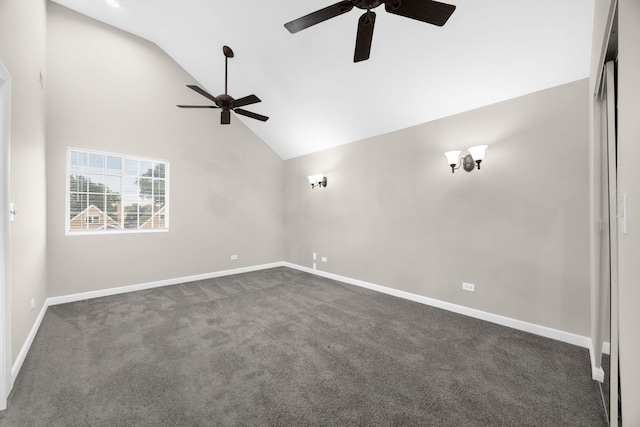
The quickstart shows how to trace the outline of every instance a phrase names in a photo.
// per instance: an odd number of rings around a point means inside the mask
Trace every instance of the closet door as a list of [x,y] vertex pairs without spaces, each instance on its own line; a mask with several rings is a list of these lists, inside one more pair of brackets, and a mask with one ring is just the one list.
[[610,426],[617,426],[619,415],[619,375],[618,352],[618,303],[619,299],[618,286],[618,227],[619,219],[624,232],[626,224],[626,195],[618,196],[617,185],[617,165],[616,92],[616,70],[615,61],[608,61],[605,66],[605,82],[607,138],[607,162],[609,198],[608,196],[609,216],[610,291],[610,323],[611,327],[610,338],[611,345],[610,358]]

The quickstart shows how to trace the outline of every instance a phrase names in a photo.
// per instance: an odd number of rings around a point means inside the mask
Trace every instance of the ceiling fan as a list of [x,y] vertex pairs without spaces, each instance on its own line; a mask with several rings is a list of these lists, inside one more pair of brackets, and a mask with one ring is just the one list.
[[439,26],[443,26],[455,10],[456,6],[431,0],[344,0],[289,22],[284,25],[290,33],[295,33],[319,23],[350,11],[355,7],[367,11],[359,18],[354,57],[354,63],[369,59],[376,14],[371,10],[384,3],[387,12]]
[[236,99],[227,94],[227,64],[228,58],[233,58],[234,54],[231,48],[227,46],[223,46],[223,52],[225,56],[225,93],[217,96],[213,96],[203,89],[195,85],[186,85],[191,89],[209,99],[215,103],[215,105],[202,106],[192,105],[177,105],[177,107],[184,108],[221,108],[221,124],[230,124],[230,112],[233,111],[238,114],[262,121],[267,121],[269,117],[255,113],[239,108],[248,105],[260,102],[262,101],[254,94],[242,98]]

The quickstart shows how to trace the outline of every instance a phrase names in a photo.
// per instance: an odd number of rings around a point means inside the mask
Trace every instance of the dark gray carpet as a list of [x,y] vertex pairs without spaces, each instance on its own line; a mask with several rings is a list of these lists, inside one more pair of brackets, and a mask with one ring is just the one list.
[[597,383],[590,379],[589,352],[577,347],[286,268],[268,270],[49,307],[10,396],[8,410],[0,414],[1,426],[453,426],[603,426],[606,422]]

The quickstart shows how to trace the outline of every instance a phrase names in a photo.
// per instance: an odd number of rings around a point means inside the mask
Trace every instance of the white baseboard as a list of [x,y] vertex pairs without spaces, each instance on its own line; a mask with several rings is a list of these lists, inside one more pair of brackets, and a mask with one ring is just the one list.
[[55,305],[101,297],[114,295],[154,288],[214,278],[268,269],[283,266],[283,262],[272,263],[215,272],[158,281],[93,291],[80,293],[48,298],[47,301],[47,306]]
[[[515,319],[463,306],[379,285],[323,271],[285,262],[284,266],[316,275],[376,291],[460,314],[531,333],[588,349],[590,354],[593,380],[604,381],[604,371],[600,366],[596,368],[591,337],[584,336]],[[609,343],[603,343],[603,352],[609,355]]]
[[603,368],[601,367],[597,368],[592,365],[592,379],[601,383],[604,383],[605,379],[605,373]]
[[[604,381],[604,371],[600,368],[595,367],[591,339],[587,337],[515,319],[467,307],[363,281],[282,261],[273,263],[178,278],[74,294],[48,298],[37,318],[12,368],[12,385],[19,372],[46,312],[49,306],[107,296],[201,280],[268,269],[283,266],[394,296],[505,326],[589,349],[591,357],[592,373],[593,380]],[[603,343],[603,351],[609,355],[609,343]]]
[[12,375],[10,387],[12,390],[13,385],[22,366],[26,358],[28,352],[34,340],[37,333],[42,322],[48,306],[46,300],[36,319],[12,367]]

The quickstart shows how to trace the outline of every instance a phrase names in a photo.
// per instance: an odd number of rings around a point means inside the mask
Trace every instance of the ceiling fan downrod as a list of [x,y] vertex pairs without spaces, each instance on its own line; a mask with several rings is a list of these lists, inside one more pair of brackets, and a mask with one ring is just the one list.
[[225,90],[224,94],[227,95],[228,93],[228,83],[227,79],[228,73],[228,58],[233,58],[234,54],[231,48],[225,45],[224,47],[223,45],[223,53],[225,56]]

